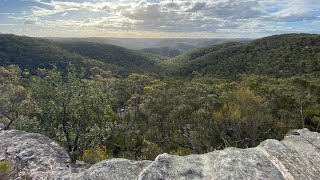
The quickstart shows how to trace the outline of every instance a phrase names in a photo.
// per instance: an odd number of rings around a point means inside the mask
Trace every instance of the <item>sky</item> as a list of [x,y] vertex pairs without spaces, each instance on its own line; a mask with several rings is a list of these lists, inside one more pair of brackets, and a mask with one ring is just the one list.
[[254,38],[277,34],[290,33],[320,33],[320,0],[0,0],[0,33],[8,33],[38,37],[114,37],[147,38]]

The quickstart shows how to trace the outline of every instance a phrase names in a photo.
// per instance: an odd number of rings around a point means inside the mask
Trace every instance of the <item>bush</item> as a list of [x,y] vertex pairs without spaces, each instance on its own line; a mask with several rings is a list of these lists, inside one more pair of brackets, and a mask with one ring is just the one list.
[[4,173],[8,171],[10,167],[10,165],[9,161],[5,160],[1,162],[0,163],[0,173]]
[[84,151],[82,155],[82,160],[87,163],[94,164],[100,161],[110,158],[110,156],[107,151],[105,147],[96,147],[94,148],[93,148],[85,150]]

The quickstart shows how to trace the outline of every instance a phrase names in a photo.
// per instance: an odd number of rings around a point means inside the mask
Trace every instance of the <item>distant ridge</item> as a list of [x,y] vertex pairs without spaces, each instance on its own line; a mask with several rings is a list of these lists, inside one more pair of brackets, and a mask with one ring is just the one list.
[[274,77],[291,77],[297,75],[307,75],[319,77],[320,71],[320,35],[314,34],[286,34],[267,37],[248,42],[216,42],[211,45],[194,49],[178,56],[173,58],[163,56],[175,56],[182,52],[174,48],[146,49],[142,51],[132,50],[113,45],[79,41],[65,41],[59,42],[50,40],[5,34],[0,34],[0,65],[4,66],[12,64],[17,64],[23,69],[29,69],[32,73],[38,68],[50,68],[54,65],[63,70],[70,62],[80,68],[84,68],[98,67],[106,70],[110,70],[114,73],[119,75],[126,76],[132,73],[145,73],[161,75],[176,75],[184,77],[188,77],[195,72],[204,75],[213,75],[218,78],[230,78],[234,79],[247,74],[252,74],[269,76]]
[[269,75],[275,77],[290,77],[295,75],[314,74],[320,75],[320,35],[314,34],[285,34],[283,35],[277,35],[259,39],[248,43],[227,43],[199,48],[164,62],[169,66],[171,66],[175,74],[185,76],[189,76],[195,71],[201,74],[209,74],[224,78],[236,78],[241,75],[248,74]]
[[60,42],[89,42],[103,44],[110,44],[119,46],[124,47],[130,49],[139,50],[147,48],[158,48],[167,47],[176,48],[183,51],[188,51],[192,49],[201,47],[214,44],[219,44],[227,42],[247,42],[253,39],[235,39],[213,38],[202,38],[198,39],[190,38],[101,38],[97,37],[87,38],[66,38],[52,37],[47,39],[49,39]]
[[161,69],[159,63],[160,59],[158,56],[149,54],[139,51],[128,49],[118,46],[108,44],[104,44],[87,42],[63,42],[58,44],[62,47],[71,52],[81,54],[83,57],[95,59],[105,63],[116,65],[122,67],[126,69],[128,73],[138,72],[142,73],[143,72],[160,72],[159,70]]
[[176,48],[172,47],[162,47],[160,48],[148,48],[142,49],[143,52],[159,56],[165,58],[172,58],[180,55],[184,52]]
[[[120,47],[112,45],[104,45],[85,43],[79,43],[78,45],[72,44],[60,44],[51,40],[6,34],[0,34],[0,66],[4,66],[12,64],[16,64],[23,69],[29,69],[32,73],[38,68],[51,68],[56,65],[60,69],[65,69],[70,62],[80,68],[85,67],[85,68],[96,67],[108,70],[120,75],[127,75],[131,73],[154,73],[152,72],[160,69],[156,62],[157,58],[137,51],[130,50]],[[86,51],[84,49],[92,53],[91,57],[89,54],[85,55]]]

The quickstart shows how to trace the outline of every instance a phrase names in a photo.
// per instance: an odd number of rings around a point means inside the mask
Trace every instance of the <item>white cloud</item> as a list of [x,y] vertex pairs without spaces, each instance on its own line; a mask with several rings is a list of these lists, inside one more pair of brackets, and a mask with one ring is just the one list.
[[318,0],[292,0],[286,2],[288,3],[284,5],[282,10],[278,12],[271,14],[271,17],[275,19],[273,20],[278,20],[291,22],[296,21],[303,21],[314,20],[319,18],[318,16],[320,13],[320,1]]
[[[68,0],[63,1],[53,0],[32,0],[43,5],[41,6],[34,6],[22,17],[12,17],[18,19],[24,19],[26,24],[34,24],[53,27],[51,28],[68,27],[75,27],[71,30],[79,29],[97,31],[103,30],[106,31],[146,32],[191,33],[195,32],[210,33],[245,33],[249,34],[258,32],[263,33],[290,32],[295,30],[291,27],[287,27],[286,22],[300,22],[309,23],[319,22],[320,0],[163,0],[158,3],[152,2],[145,0],[96,0],[88,2],[83,2]],[[301,31],[307,30],[301,27]]]
[[37,21],[35,20],[26,20],[24,23],[24,25],[33,25],[37,24]]
[[68,12],[66,12],[61,15],[63,17],[64,17],[68,15]]

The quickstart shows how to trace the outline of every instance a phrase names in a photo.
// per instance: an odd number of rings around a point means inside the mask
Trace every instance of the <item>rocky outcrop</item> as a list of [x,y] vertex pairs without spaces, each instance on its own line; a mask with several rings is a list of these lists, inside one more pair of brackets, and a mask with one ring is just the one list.
[[5,127],[5,125],[1,123],[0,124],[0,131],[4,129]]
[[[8,156],[17,157],[25,164],[24,168],[30,170],[33,178],[37,178],[41,175],[53,179],[107,179],[118,180],[135,179],[139,180],[160,179],[263,179],[319,179],[320,175],[320,134],[305,129],[292,131],[282,141],[272,140],[267,140],[261,143],[258,147],[245,149],[231,148],[200,155],[178,156],[164,154],[160,155],[153,161],[133,161],[122,159],[112,159],[100,162],[92,166],[88,169],[78,173],[71,173],[65,151],[51,140],[43,136],[36,134],[32,134],[16,131],[10,131],[0,132],[0,158],[4,152],[7,159]],[[51,168],[49,162],[54,162],[56,168]]]
[[64,149],[55,142],[47,137],[39,134],[23,132],[21,131],[11,130],[13,131],[0,131],[0,161],[5,160],[9,160],[10,164],[14,164],[13,170],[16,177],[12,177],[12,179],[16,178],[19,179],[23,176],[28,178],[35,179],[41,179],[45,177],[53,178],[57,177],[61,174],[66,174],[69,170],[69,164],[70,166],[68,155]]
[[123,159],[111,159],[109,160],[103,161],[96,164],[91,167],[90,168],[90,169],[83,172],[71,174],[67,174],[61,177],[58,178],[61,179],[67,179],[74,180],[72,179],[83,180],[99,179],[112,180],[133,180],[140,176],[144,169],[148,167],[153,162],[151,161],[134,161]]

